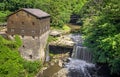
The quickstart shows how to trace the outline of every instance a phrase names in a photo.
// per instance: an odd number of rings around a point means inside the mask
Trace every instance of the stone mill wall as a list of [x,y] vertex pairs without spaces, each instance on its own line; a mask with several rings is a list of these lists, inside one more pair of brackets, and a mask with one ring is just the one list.
[[45,50],[46,46],[49,33],[49,31],[46,32],[40,36],[39,37],[25,36],[24,37],[23,39],[22,37],[23,44],[20,48],[20,50],[19,48],[20,53],[23,57],[24,58],[28,60],[39,60],[39,59],[43,61],[44,61],[45,57]]
[[[23,36],[25,37],[20,36],[22,40],[23,44],[22,45],[19,49],[19,51],[21,55],[24,59],[31,60],[40,60],[44,61],[45,59],[45,50],[46,46],[49,33],[49,31],[46,32],[40,36],[39,37],[37,36],[34,37],[30,36]],[[13,38],[12,35],[11,38]]]

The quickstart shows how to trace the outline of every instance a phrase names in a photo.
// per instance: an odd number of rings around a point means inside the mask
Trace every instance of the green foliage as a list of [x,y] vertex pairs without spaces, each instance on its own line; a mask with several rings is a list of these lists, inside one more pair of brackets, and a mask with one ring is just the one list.
[[30,73],[34,73],[38,71],[40,69],[37,69],[41,67],[39,66],[43,64],[41,64],[37,61],[34,62],[30,61],[25,61],[24,59],[23,64],[24,69],[26,69],[26,71]]
[[51,25],[53,26],[57,26],[61,27],[65,24],[69,22],[70,18],[71,15],[77,13],[77,15],[80,11],[80,10],[84,4],[85,4],[87,0],[4,0],[0,2],[0,10],[3,11],[9,10],[9,11],[13,12],[21,8],[38,8],[47,12],[51,15]]
[[22,41],[18,35],[16,35],[15,38],[15,42],[18,47],[20,47],[22,45]]
[[[55,54],[51,53],[50,52],[50,57],[53,58]],[[52,51],[51,50],[51,52],[52,52]]]
[[58,39],[58,37],[50,36],[48,38],[48,42],[57,41]]
[[23,68],[21,64],[20,65],[19,60],[21,60],[21,58],[17,51],[14,51],[10,50],[14,48],[10,48],[9,44],[10,46],[10,44],[13,45],[13,42],[5,39],[1,36],[0,37],[0,41],[1,39],[0,44],[0,56],[1,54],[0,59],[0,76],[3,77],[14,77],[19,76],[19,73],[21,73]]
[[71,7],[73,14],[79,14],[81,10],[84,5],[84,3],[85,5],[88,0],[73,0],[71,1],[71,5],[72,9]]
[[33,62],[29,61],[27,61],[22,58],[21,57],[18,51],[18,48],[21,44],[21,42],[18,36],[15,36],[15,40],[11,41],[13,40],[8,40],[4,39],[1,35],[0,38],[0,56],[1,54],[0,59],[0,77],[27,77],[25,76],[33,77],[38,71],[41,67],[42,63],[41,65],[41,62],[37,61]]
[[6,10],[8,11],[0,11],[0,23],[3,22],[7,21],[6,20],[6,16],[11,13],[10,12],[10,11]]
[[119,0],[105,0],[103,1],[91,0],[83,7],[80,15],[83,15],[83,19],[84,23],[82,29],[83,35],[84,33],[85,41],[85,45],[92,49],[93,54],[94,58],[94,61],[97,62],[104,63],[108,63],[111,70],[111,73],[115,73],[119,74],[120,70],[120,25],[118,21],[120,20],[120,15],[119,17],[120,11],[118,10],[120,10],[119,6],[120,4]]
[[71,30],[71,28],[69,26],[65,25],[61,28],[67,32],[70,32]]

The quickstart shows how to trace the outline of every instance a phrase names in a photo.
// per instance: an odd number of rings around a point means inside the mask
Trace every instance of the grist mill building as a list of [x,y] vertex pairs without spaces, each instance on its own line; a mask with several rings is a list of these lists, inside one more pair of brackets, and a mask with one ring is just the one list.
[[45,58],[45,49],[50,28],[50,15],[45,12],[41,11],[43,10],[37,9],[36,9],[25,8],[21,9],[9,15],[7,21],[7,34],[12,38],[17,34],[18,36],[19,34],[22,40],[23,44],[19,49],[20,53],[22,57],[28,60],[44,60]]

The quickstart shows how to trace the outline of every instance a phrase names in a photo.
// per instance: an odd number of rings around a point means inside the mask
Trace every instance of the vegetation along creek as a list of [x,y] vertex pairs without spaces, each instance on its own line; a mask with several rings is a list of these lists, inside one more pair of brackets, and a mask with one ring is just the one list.
[[[110,77],[109,73],[99,74],[98,73],[99,69],[101,69],[101,66],[97,66],[94,62],[93,64],[92,58],[92,54],[91,54],[89,49],[83,45],[83,41],[84,42],[81,34],[79,33],[74,33],[70,34],[66,34],[62,36],[66,36],[63,38],[69,38],[67,37],[71,38],[74,44],[72,49],[72,53],[70,56],[70,50],[67,51],[67,48],[63,49],[63,47],[60,52],[58,48],[54,50],[58,51],[59,52],[55,54],[59,55],[56,57],[55,56],[53,60],[56,60],[56,62],[49,61],[51,62],[48,64],[53,63],[53,66],[52,64],[41,73],[39,73],[41,74],[37,76],[40,77],[40,76],[47,77]],[[66,55],[67,52],[69,52],[67,56]],[[107,67],[106,71],[108,69]],[[74,24],[73,26],[75,26]],[[58,62],[57,60],[58,58]]]

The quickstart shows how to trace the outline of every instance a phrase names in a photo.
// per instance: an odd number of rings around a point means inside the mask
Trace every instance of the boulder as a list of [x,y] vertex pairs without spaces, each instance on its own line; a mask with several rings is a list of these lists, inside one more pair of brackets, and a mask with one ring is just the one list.
[[50,33],[51,37],[52,36],[60,37],[62,32],[60,31],[55,30],[51,30]]
[[53,75],[52,77],[69,77],[67,76],[68,74],[68,70],[65,68],[62,69]]

